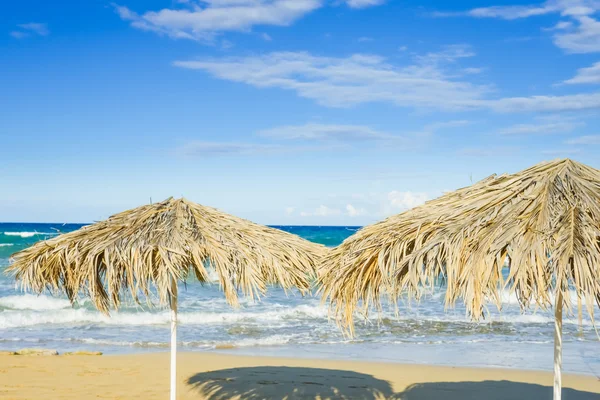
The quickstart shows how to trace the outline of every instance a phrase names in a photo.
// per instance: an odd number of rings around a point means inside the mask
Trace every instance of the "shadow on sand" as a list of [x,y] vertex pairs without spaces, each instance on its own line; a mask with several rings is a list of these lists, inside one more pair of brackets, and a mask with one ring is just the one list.
[[[551,400],[553,396],[553,391],[552,387],[535,384],[507,381],[484,381],[480,382],[446,382],[415,384],[407,388],[404,392],[395,394],[393,398],[400,400],[434,400],[443,399],[456,400],[460,399],[469,400],[538,400]],[[600,400],[600,394],[580,391],[563,387],[562,394],[563,400]]]
[[[394,393],[390,383],[376,378],[370,375],[349,371],[312,368],[265,366],[227,369],[195,374],[186,381],[199,394],[200,398],[208,400],[227,400],[234,398],[242,400],[375,400],[531,400],[552,398],[552,387],[511,381],[455,382],[445,382],[414,384],[402,392]],[[563,392],[563,400],[600,400],[600,394],[565,388]]]
[[188,379],[187,383],[199,391],[201,397],[210,400],[228,400],[237,396],[242,400],[265,400],[284,399],[289,400],[302,399],[379,400],[392,398],[393,392],[390,384],[384,380],[380,380],[368,375],[350,371],[295,367],[278,367],[265,366],[259,367],[236,368],[220,370],[196,374]]

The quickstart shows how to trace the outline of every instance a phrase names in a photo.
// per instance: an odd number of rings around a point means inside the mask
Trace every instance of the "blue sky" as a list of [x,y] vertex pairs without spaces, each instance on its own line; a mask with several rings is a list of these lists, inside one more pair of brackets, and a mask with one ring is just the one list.
[[570,157],[600,169],[600,1],[560,0],[535,3],[466,1],[296,0],[168,0],[68,1],[48,2],[26,0],[8,3],[0,19],[0,104],[1,110],[0,221],[89,222],[149,201],[181,196],[265,224],[360,225],[375,221],[494,173],[515,172],[542,160]]

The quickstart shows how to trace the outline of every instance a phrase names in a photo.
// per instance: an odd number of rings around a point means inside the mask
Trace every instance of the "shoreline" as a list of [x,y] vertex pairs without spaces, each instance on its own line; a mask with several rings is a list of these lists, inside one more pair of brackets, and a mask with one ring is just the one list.
[[[286,359],[321,360],[340,362],[352,361],[370,363],[382,363],[394,365],[412,365],[442,367],[481,368],[538,372],[553,372],[553,360],[552,343],[526,347],[520,346],[517,350],[504,348],[500,342],[484,342],[472,343],[467,347],[451,344],[430,344],[426,345],[411,343],[394,344],[386,343],[340,343],[279,345],[267,346],[238,346],[227,344],[214,347],[196,348],[179,344],[177,353],[201,354],[218,354],[237,357],[262,357]],[[0,346],[0,354],[4,352],[13,352],[23,349],[33,349],[57,351],[61,355],[72,352],[100,352],[105,356],[134,356],[169,352],[169,345],[145,347],[139,346],[106,349],[101,346],[77,346],[57,347],[32,343],[24,346]],[[600,365],[589,348],[584,352],[580,349],[572,347],[575,343],[569,343],[563,355],[563,371],[570,374],[600,378]]]
[[[497,368],[476,368],[368,361],[252,356],[229,354],[221,352],[182,352],[178,354],[178,400],[203,399],[282,399],[287,393],[289,399],[384,399],[421,400],[442,398],[450,400],[487,398],[485,400],[551,398],[552,372]],[[169,352],[157,352],[95,356],[78,355],[32,356],[0,355],[0,397],[15,400],[37,398],[79,399],[92,397],[118,399],[143,398],[147,400],[168,398]],[[565,397],[570,400],[600,400],[600,379],[594,376],[565,374],[563,378]]]

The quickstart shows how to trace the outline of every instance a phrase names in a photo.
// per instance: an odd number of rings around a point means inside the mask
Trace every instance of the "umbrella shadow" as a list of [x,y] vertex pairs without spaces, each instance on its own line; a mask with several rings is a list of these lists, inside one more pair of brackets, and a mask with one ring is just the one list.
[[312,400],[381,400],[393,398],[393,390],[389,382],[375,378],[370,375],[344,370],[339,370],[312,368],[275,366],[260,366],[228,369],[199,373],[189,378],[187,382],[193,389],[197,390],[202,398],[208,400],[224,400],[234,398],[241,400]]
[[[394,395],[394,399],[399,400],[436,400],[440,399],[457,400],[518,400],[541,399],[552,399],[553,391],[552,387],[535,384],[507,381],[483,381],[481,382],[445,382],[414,384],[402,392]],[[567,388],[562,388],[562,400],[600,400],[600,394],[588,392]]]

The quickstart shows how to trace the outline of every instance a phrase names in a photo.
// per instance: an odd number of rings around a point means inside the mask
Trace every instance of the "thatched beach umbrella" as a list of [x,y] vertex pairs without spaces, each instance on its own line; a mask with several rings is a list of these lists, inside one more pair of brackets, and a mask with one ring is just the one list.
[[[512,175],[492,176],[473,185],[442,196],[425,204],[360,230],[326,256],[320,272],[321,292],[329,299],[342,325],[352,331],[354,310],[359,309],[365,311],[372,305],[380,306],[380,295],[389,295],[393,302],[404,293],[418,298],[424,288],[443,281],[447,287],[445,300],[447,305],[453,305],[459,297],[463,298],[468,312],[474,320],[484,317],[484,302],[490,301],[501,307],[501,291],[507,288],[516,295],[523,310],[534,302],[545,308],[555,307],[554,399],[561,398],[562,319],[563,306],[571,311],[571,288],[575,290],[580,311],[583,303],[593,320],[594,303],[600,305],[600,171],[568,159],[543,163]],[[508,261],[508,278],[504,278],[502,271]]]
[[163,305],[169,304],[171,309],[171,400],[176,398],[176,353],[177,281],[185,281],[192,271],[200,282],[209,282],[208,267],[214,268],[227,301],[234,306],[238,304],[238,291],[255,299],[265,292],[268,284],[279,284],[285,289],[295,287],[305,292],[309,289],[316,264],[324,251],[322,246],[304,240],[295,235],[253,223],[183,199],[169,199],[164,202],[143,206],[114,215],[108,219],[36,244],[13,255],[14,262],[8,269],[25,288],[41,294],[46,288],[54,292],[62,290],[73,303],[81,292],[89,297],[98,310],[108,315],[110,307],[119,308],[123,291],[128,291],[136,303],[142,293],[148,300],[151,296],[151,288],[155,287],[159,302]]

